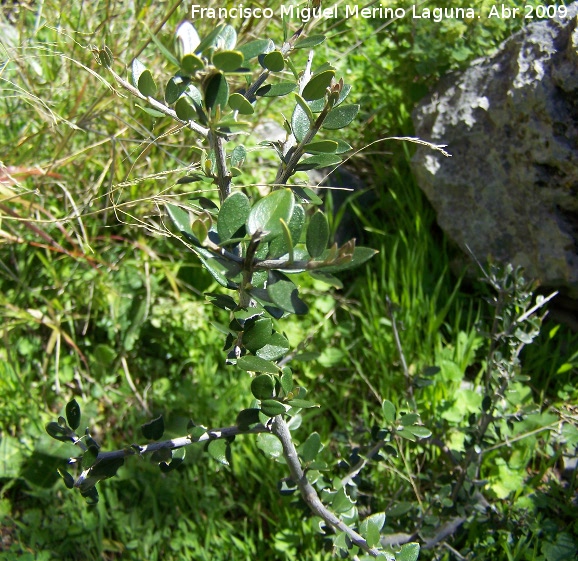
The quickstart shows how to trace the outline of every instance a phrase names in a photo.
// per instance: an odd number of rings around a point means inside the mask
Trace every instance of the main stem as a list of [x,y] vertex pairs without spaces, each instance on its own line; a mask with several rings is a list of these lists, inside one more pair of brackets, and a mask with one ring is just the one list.
[[287,424],[281,415],[273,418],[272,428],[272,433],[278,437],[282,445],[284,457],[288,465],[291,477],[298,487],[302,497],[313,513],[320,517],[328,524],[335,529],[346,533],[354,545],[358,546],[365,552],[372,556],[376,557],[380,554],[377,549],[369,547],[365,539],[341,520],[323,504],[317,492],[308,480],[303,470]]

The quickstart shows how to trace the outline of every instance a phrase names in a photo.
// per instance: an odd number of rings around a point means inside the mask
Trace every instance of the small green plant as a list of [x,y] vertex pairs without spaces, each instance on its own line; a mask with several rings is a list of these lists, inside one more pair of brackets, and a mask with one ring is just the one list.
[[[395,551],[382,545],[380,533],[385,521],[385,513],[369,513],[361,522],[351,491],[355,486],[350,482],[368,461],[354,464],[349,477],[328,479],[329,464],[318,457],[323,447],[316,431],[297,443],[290,431],[299,428],[301,412],[319,406],[303,386],[297,384],[291,364],[290,345],[279,324],[288,315],[304,315],[309,311],[292,276],[308,275],[331,286],[341,284],[334,275],[364,263],[376,253],[373,249],[357,246],[354,240],[329,246],[330,230],[326,215],[319,208],[322,199],[303,181],[298,179],[298,172],[339,165],[350,147],[332,132],[346,127],[354,120],[360,106],[346,103],[351,87],[335,77],[336,70],[327,60],[314,66],[314,48],[325,41],[324,35],[305,35],[304,25],[292,34],[286,24],[283,45],[277,46],[267,38],[238,45],[235,28],[222,23],[201,40],[194,26],[184,21],[176,31],[177,57],[163,48],[163,54],[178,70],[167,80],[162,97],[158,95],[157,78],[139,59],[133,60],[128,81],[114,71],[113,53],[107,48],[93,50],[98,62],[109,71],[117,83],[144,103],[143,110],[157,118],[171,117],[181,127],[192,130],[198,140],[193,147],[198,159],[180,183],[196,183],[201,187],[188,202],[165,201],[166,214],[176,235],[228,293],[207,293],[207,300],[230,316],[223,330],[227,364],[251,376],[249,406],[237,412],[234,426],[209,428],[191,423],[185,436],[163,440],[165,429],[163,415],[140,427],[147,444],[132,444],[118,451],[103,451],[88,429],[80,434],[81,412],[76,399],[67,403],[65,415],[45,427],[50,436],[62,442],[72,442],[82,453],[69,461],[79,469],[75,476],[63,468],[59,471],[67,488],[77,488],[91,505],[98,501],[97,483],[115,475],[128,456],[149,456],[164,474],[182,466],[187,445],[203,443],[210,457],[225,465],[231,461],[231,444],[237,435],[256,434],[258,448],[272,459],[286,462],[289,475],[279,483],[281,494],[299,493],[323,527],[333,529],[333,545],[340,552],[387,559],[416,560],[420,547],[412,542]],[[284,119],[285,141],[261,141],[261,148],[275,153],[279,163],[267,195],[243,185],[243,167],[250,165],[248,151],[239,139],[248,133],[257,104],[279,99],[290,100],[291,116]],[[387,401],[382,409],[388,429],[381,432],[382,447],[394,433],[414,439],[430,436],[416,413],[397,420],[395,408]],[[294,64],[294,53],[309,52],[301,70]]]

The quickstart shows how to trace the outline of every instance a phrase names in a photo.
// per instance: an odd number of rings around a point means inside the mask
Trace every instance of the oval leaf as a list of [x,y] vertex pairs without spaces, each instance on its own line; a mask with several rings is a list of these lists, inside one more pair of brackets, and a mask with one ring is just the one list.
[[275,383],[272,376],[267,374],[263,374],[254,378],[251,383],[251,392],[257,399],[262,400],[269,399],[274,396]]
[[289,351],[290,347],[288,340],[280,333],[274,333],[269,339],[266,345],[265,345],[255,352],[257,356],[266,360],[272,361],[277,360],[285,355]]
[[335,108],[330,111],[324,121],[322,127],[328,130],[334,130],[343,128],[350,124],[358,113],[360,105],[356,104],[351,104],[349,105],[343,105]]
[[247,229],[249,234],[253,235],[259,231],[263,234],[262,241],[267,241],[283,234],[283,226],[280,220],[283,220],[286,224],[290,222],[294,210],[295,202],[292,190],[287,188],[279,190],[273,192],[258,201],[251,210],[247,220]]
[[225,76],[220,72],[218,72],[209,77],[205,85],[205,105],[208,110],[213,110],[218,106],[225,107],[228,101],[229,89]]
[[[293,246],[299,243],[305,222],[305,212],[302,206],[296,203],[290,222],[288,224],[289,232]],[[280,257],[286,254],[290,251],[289,245],[285,236],[282,236],[274,239],[270,242],[268,255],[272,258]]]
[[259,434],[257,437],[257,446],[267,457],[272,458],[277,458],[282,456],[283,452],[283,448],[280,440],[275,436],[271,434]]
[[298,40],[293,47],[296,49],[309,49],[323,43],[326,38],[324,35],[314,35],[312,36],[306,37]]
[[304,99],[308,101],[324,98],[328,87],[331,83],[335,75],[335,70],[329,69],[314,75],[305,86],[301,94]]
[[188,54],[194,54],[200,43],[200,38],[193,24],[186,20],[184,20],[177,28],[175,36],[176,50],[178,58],[181,58]]
[[221,244],[234,237],[240,236],[239,230],[244,226],[251,210],[249,198],[241,191],[236,191],[228,196],[225,200],[219,212],[217,222],[217,230]]
[[253,353],[265,346],[271,338],[272,334],[272,322],[270,318],[260,318],[253,322],[247,322],[243,333],[242,342],[245,347],[246,348]]
[[263,57],[262,63],[264,67],[273,72],[279,72],[283,70],[285,66],[285,62],[283,56],[280,51],[275,50],[268,53]]
[[240,68],[244,61],[244,57],[242,53],[238,51],[218,51],[213,55],[212,60],[213,65],[221,70],[225,72],[232,72]]
[[393,403],[385,399],[382,404],[382,408],[384,416],[386,422],[391,424],[395,421],[396,415],[396,409]]
[[268,52],[274,49],[274,45],[272,40],[268,39],[259,39],[247,43],[241,46],[236,49],[243,54],[246,61],[257,56]]
[[215,460],[224,465],[229,465],[230,461],[230,445],[226,440],[220,439],[218,440],[211,440],[207,446],[207,450],[210,456]]
[[181,63],[181,67],[183,71],[187,74],[192,75],[199,70],[204,69],[204,63],[202,59],[194,54],[187,54],[182,58]]
[[299,315],[307,314],[308,310],[307,305],[298,297],[298,290],[295,284],[285,275],[276,271],[269,271],[268,277],[267,292],[274,304],[285,311]]
[[67,403],[66,408],[66,416],[68,424],[72,430],[76,430],[80,426],[81,413],[80,408],[78,404],[75,399],[74,399]]
[[306,240],[306,244],[307,250],[312,257],[318,257],[326,250],[329,239],[329,224],[324,214],[320,211],[316,211],[311,218],[307,229]]
[[322,448],[321,442],[321,438],[317,432],[312,432],[305,441],[300,448],[300,453],[302,460],[306,463],[313,461]]
[[275,416],[285,414],[286,410],[285,406],[277,400],[270,399],[266,399],[261,402],[261,411],[266,415],[270,417],[274,417]]
[[338,142],[333,140],[324,140],[305,144],[305,152],[313,154],[320,153],[326,153],[331,154],[336,153],[339,148]]
[[167,104],[171,105],[177,101],[187,88],[190,82],[188,78],[180,76],[173,76],[169,81],[165,89],[165,100]]
[[145,424],[141,425],[141,430],[144,437],[150,440],[159,440],[162,436],[164,432],[164,420],[162,414],[156,418]]
[[237,366],[245,371],[270,373],[275,374],[279,372],[279,368],[272,362],[256,356],[247,355],[242,357],[237,360]]
[[196,109],[191,102],[187,97],[181,97],[177,102],[175,106],[175,111],[178,118],[184,121],[189,121],[194,119],[197,115]]
[[307,114],[301,106],[300,104],[297,104],[293,112],[291,120],[291,129],[297,141],[301,142],[305,136],[309,131],[311,124],[311,122]]
[[297,88],[297,84],[293,82],[281,82],[276,84],[270,84],[263,86],[256,91],[255,95],[263,97],[280,97],[289,94]]
[[248,115],[254,113],[254,109],[252,105],[242,94],[238,93],[234,93],[230,95],[228,102],[230,108],[237,111],[243,115]]

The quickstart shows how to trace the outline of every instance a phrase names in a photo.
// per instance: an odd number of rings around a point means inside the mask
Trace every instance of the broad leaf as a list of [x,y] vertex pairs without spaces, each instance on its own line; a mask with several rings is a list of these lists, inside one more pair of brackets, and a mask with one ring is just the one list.
[[332,81],[335,75],[335,70],[329,69],[314,75],[312,77],[305,86],[301,95],[306,101],[310,101],[322,98],[324,98],[328,88]]
[[279,439],[275,436],[271,434],[259,434],[257,438],[257,446],[267,457],[272,458],[277,458],[282,456],[283,452],[282,444]]
[[209,111],[213,110],[218,106],[224,108],[227,104],[229,92],[229,88],[224,74],[220,72],[216,72],[207,79],[204,90],[205,106]]
[[68,424],[72,430],[76,430],[80,426],[81,413],[80,408],[78,404],[74,398],[66,404],[66,416]]
[[212,60],[214,66],[225,72],[232,72],[240,68],[244,61],[244,57],[242,53],[238,51],[218,51],[213,55]]
[[375,255],[377,251],[371,248],[359,246],[354,248],[353,256],[351,260],[346,263],[339,265],[331,265],[320,269],[322,272],[331,273],[339,272],[357,267],[367,261]]
[[305,146],[305,152],[313,154],[321,153],[325,153],[332,154],[337,152],[339,145],[337,141],[331,140],[323,140],[309,143]]
[[280,308],[288,312],[300,315],[308,314],[308,306],[299,298],[297,286],[285,275],[277,271],[269,271],[268,277],[267,292],[272,301]]
[[156,418],[145,424],[141,425],[141,429],[144,437],[150,440],[158,440],[163,437],[164,429],[164,420],[162,414]]
[[193,24],[186,20],[184,20],[177,28],[175,36],[176,50],[178,58],[182,59],[186,55],[195,53],[200,43],[200,38]]
[[146,69],[144,65],[137,59],[134,60],[131,66],[132,78],[133,85],[137,88],[142,95],[151,97],[155,95],[157,91],[157,87],[150,71]]
[[[305,222],[305,212],[302,206],[296,203],[290,222],[287,224],[293,247],[298,243],[299,243]],[[280,257],[288,253],[290,249],[286,236],[281,236],[274,239],[270,242],[268,255],[273,258]]]
[[342,160],[341,156],[334,154],[319,154],[306,158],[300,161],[298,165],[295,167],[296,171],[306,171],[312,169],[317,169],[334,166],[340,164]]
[[257,356],[266,360],[272,361],[277,360],[285,355],[289,351],[290,347],[288,340],[280,333],[274,333],[269,339],[266,345],[265,345],[256,351]]
[[382,404],[382,409],[386,423],[392,424],[395,420],[396,416],[396,409],[393,403],[385,399]]
[[401,550],[395,554],[396,561],[417,561],[419,556],[420,546],[418,543],[409,543],[402,545]]
[[272,320],[268,318],[260,318],[253,321],[246,321],[242,339],[243,346],[253,353],[265,346],[270,341],[272,334]]
[[285,62],[283,56],[280,51],[275,50],[268,53],[263,57],[262,61],[262,65],[269,70],[273,72],[279,72],[283,70],[285,66]]
[[274,363],[264,359],[256,356],[247,355],[240,357],[237,361],[237,366],[243,370],[247,371],[258,372],[270,373],[275,374],[279,372],[279,368]]
[[230,95],[228,102],[230,108],[238,112],[243,115],[249,115],[254,113],[254,107],[242,94],[238,93],[234,93]]
[[223,23],[218,25],[204,38],[201,41],[195,50],[196,53],[202,53],[207,49],[214,46],[217,41],[218,37],[225,27],[227,25]]
[[236,425],[242,430],[248,430],[251,426],[260,423],[259,416],[260,409],[254,408],[248,408],[240,411],[236,419]]
[[291,129],[297,141],[301,142],[310,129],[311,121],[307,114],[299,104],[297,104],[293,112],[291,120]]
[[270,84],[260,87],[256,92],[255,96],[270,97],[280,97],[289,94],[297,88],[297,84],[294,82],[280,82],[276,84]]
[[266,399],[261,402],[261,411],[266,415],[270,417],[274,417],[275,416],[284,414],[286,412],[286,408],[283,404],[276,400],[272,399]]
[[192,75],[199,70],[203,69],[205,65],[201,58],[194,54],[186,54],[181,60],[181,67],[184,72],[189,75]]
[[257,56],[265,53],[270,51],[274,49],[274,43],[269,39],[259,39],[247,43],[237,48],[237,50],[243,54],[246,61]]
[[294,49],[310,49],[318,45],[323,43],[327,38],[323,35],[312,35],[314,36],[305,37],[295,42]]
[[309,435],[304,443],[300,447],[299,452],[304,463],[308,463],[314,460],[322,448],[321,442],[321,438],[317,432],[314,432]]
[[334,130],[343,128],[350,124],[358,113],[360,105],[356,104],[352,104],[348,105],[342,105],[331,110],[323,122],[322,128],[329,130]]
[[187,121],[194,120],[197,116],[197,111],[191,101],[186,97],[181,97],[177,102],[175,106],[175,110],[177,117],[183,121]]
[[260,231],[263,235],[261,241],[267,241],[283,234],[283,227],[281,220],[286,223],[290,222],[294,210],[295,202],[292,190],[287,188],[275,191],[256,202],[251,210],[247,222],[247,229],[249,234],[252,235]]
[[231,50],[235,48],[237,40],[237,33],[234,27],[228,24],[219,32],[215,45],[218,49]]
[[231,456],[229,443],[223,439],[216,440],[211,440],[207,446],[207,450],[210,456],[214,459],[220,463],[224,465],[229,465]]
[[306,240],[306,246],[309,253],[314,258],[319,256],[324,252],[327,247],[329,236],[329,225],[324,213],[320,211],[316,211],[311,218],[307,229]]
[[240,231],[244,226],[251,210],[250,202],[247,196],[242,191],[235,191],[228,196],[223,203],[218,215],[217,226],[217,230],[221,244],[234,237],[238,237],[243,235]]
[[190,82],[189,78],[181,76],[173,76],[168,82],[165,91],[165,100],[167,104],[171,105],[177,101],[185,91]]
[[263,374],[254,378],[251,383],[251,392],[257,399],[262,400],[269,399],[274,396],[275,382],[272,376],[267,374]]

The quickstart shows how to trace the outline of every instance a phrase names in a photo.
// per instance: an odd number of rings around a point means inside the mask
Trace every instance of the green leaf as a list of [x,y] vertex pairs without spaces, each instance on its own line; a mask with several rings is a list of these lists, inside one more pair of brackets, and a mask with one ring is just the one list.
[[312,35],[314,36],[305,37],[296,41],[295,46],[294,44],[294,49],[310,49],[314,47],[323,43],[327,38],[323,35]]
[[339,146],[337,141],[331,140],[323,140],[306,144],[304,148],[305,148],[305,152],[313,154],[323,153],[327,153],[332,154],[337,152]]
[[287,403],[292,407],[303,409],[316,408],[320,405],[316,403],[311,401],[300,399],[292,399],[294,400],[289,400]]
[[317,432],[314,432],[309,435],[304,443],[299,447],[299,452],[304,463],[308,463],[314,460],[322,448],[321,439]]
[[289,351],[290,347],[288,340],[281,333],[274,333],[269,339],[266,345],[256,351],[257,356],[266,360],[272,361],[277,360],[285,355]]
[[412,425],[407,427],[407,430],[412,433],[412,434],[418,438],[428,438],[433,434],[430,430],[425,427],[421,426]]
[[215,460],[220,463],[224,465],[229,465],[231,455],[229,442],[223,439],[219,439],[215,440],[211,440],[207,446],[207,450],[210,456]]
[[64,481],[65,484],[68,489],[72,489],[74,486],[74,479],[72,475],[65,470],[61,468],[57,468],[57,471]]
[[[288,224],[289,233],[291,237],[291,241],[293,246],[299,243],[305,222],[305,212],[302,206],[298,204],[295,204],[292,217]],[[280,257],[288,253],[290,249],[288,242],[285,236],[281,236],[274,239],[270,242],[268,255],[272,258]]]
[[[310,108],[313,113],[319,113],[324,109],[325,105],[325,99],[317,99],[319,100],[314,100],[308,103]],[[336,102],[335,103],[334,108],[341,104],[346,98],[352,89],[351,85],[345,84]]]
[[226,51],[219,51],[213,54],[212,61],[213,65],[224,72],[232,72],[240,68],[244,60],[243,54],[238,51],[228,50]]
[[279,372],[279,368],[272,362],[256,356],[246,355],[247,356],[240,357],[237,361],[237,366],[242,369],[246,371],[258,372],[262,372],[276,374]]
[[240,411],[236,419],[236,425],[242,430],[248,430],[251,426],[260,423],[259,416],[260,409],[254,408],[248,408]]
[[280,82],[276,84],[268,84],[259,88],[255,93],[256,96],[267,97],[280,97],[289,94],[297,88],[297,84],[294,82]]
[[157,87],[152,76],[152,75],[138,59],[134,59],[131,68],[132,80],[133,84],[143,96],[154,96],[157,91]]
[[331,110],[323,122],[322,128],[329,130],[334,130],[343,128],[350,124],[358,113],[360,105],[356,104],[352,104],[348,105],[342,105]]
[[291,129],[297,141],[301,142],[305,136],[309,131],[312,120],[308,116],[301,106],[302,105],[297,104],[293,112],[291,120]]
[[393,403],[385,399],[382,404],[382,409],[384,416],[385,421],[390,424],[394,423],[396,416],[396,409]]
[[286,395],[294,389],[293,375],[292,371],[290,367],[284,367],[282,370],[281,382],[281,386]]
[[218,48],[222,49],[231,50],[235,48],[237,41],[237,33],[234,27],[228,24],[219,32],[217,39],[216,44]]
[[270,399],[274,396],[275,382],[272,376],[267,374],[262,374],[254,378],[251,383],[251,392],[257,399],[262,400]]
[[322,98],[324,98],[328,88],[330,85],[335,75],[335,69],[330,69],[313,75],[304,88],[301,95],[306,101],[310,101]]
[[272,320],[268,318],[261,318],[254,321],[246,321],[242,339],[243,346],[253,353],[265,346],[271,338],[272,334]]
[[150,440],[158,440],[163,437],[164,429],[164,420],[162,415],[140,426],[144,437]]
[[296,171],[306,171],[312,169],[317,169],[321,168],[334,166],[340,164],[342,160],[341,156],[334,154],[319,154],[303,159],[299,163],[295,168]]
[[299,298],[297,286],[284,274],[276,271],[269,271],[268,277],[267,292],[274,304],[285,311],[299,315],[307,314],[308,308],[306,304]]
[[53,438],[62,442],[67,442],[71,441],[74,437],[74,435],[70,428],[61,426],[56,422],[49,422],[45,427],[47,433]]
[[184,72],[189,75],[192,75],[199,70],[203,69],[205,65],[202,59],[196,55],[191,53],[184,56],[181,60],[181,67]]
[[279,72],[283,70],[285,66],[285,62],[282,53],[279,51],[275,50],[268,53],[263,57],[262,61],[262,65],[267,69],[273,72]]
[[186,97],[181,97],[177,102],[175,106],[175,110],[177,117],[183,121],[188,121],[193,120],[197,117],[197,113],[196,109],[190,100]]
[[376,250],[360,246],[354,248],[353,258],[349,262],[339,265],[331,265],[320,269],[322,272],[331,273],[339,272],[357,267],[373,257],[377,252]]
[[403,438],[408,440],[412,442],[416,442],[416,438],[412,432],[411,432],[406,428],[403,429],[396,432],[396,433]]
[[98,455],[99,451],[97,447],[91,444],[84,453],[82,457],[82,463],[81,461],[82,469],[85,470],[91,468],[97,460]]
[[250,202],[247,196],[241,191],[235,191],[228,196],[223,203],[219,212],[217,222],[217,230],[221,244],[235,237],[240,237],[244,234],[239,231],[243,228],[248,218],[251,208]]
[[171,105],[177,101],[185,91],[190,82],[189,78],[178,76],[174,76],[169,80],[165,89],[165,100],[167,104]]
[[218,25],[203,39],[201,41],[194,51],[197,53],[202,53],[207,49],[214,46],[216,42],[218,37],[225,27],[227,25],[223,23]]
[[275,416],[284,414],[287,411],[284,405],[278,401],[273,399],[266,399],[261,402],[261,411],[270,418]]
[[230,160],[232,166],[239,166],[243,164],[246,158],[247,153],[245,147],[242,145],[238,145],[232,150]]
[[402,545],[401,549],[395,556],[396,561],[417,561],[419,556],[420,546],[418,543],[413,542]]
[[401,415],[400,420],[402,425],[406,427],[407,427],[414,424],[418,421],[419,421],[419,415],[415,413],[407,413],[409,414]]
[[68,424],[72,430],[76,430],[80,426],[81,413],[80,408],[78,404],[75,399],[73,399],[67,403],[66,408],[66,416]]
[[275,436],[271,434],[262,433],[257,436],[257,447],[268,457],[273,459],[281,457],[283,454],[283,448],[281,443],[279,439]]
[[306,244],[307,250],[312,257],[318,257],[326,250],[329,237],[329,225],[324,213],[320,211],[316,211],[311,218],[307,229],[306,240]]
[[228,102],[230,108],[238,112],[242,115],[249,115],[254,113],[254,107],[242,94],[238,93],[234,93],[230,95]]
[[175,45],[178,58],[181,58],[188,54],[192,54],[196,52],[200,43],[200,39],[195,27],[191,22],[184,20],[177,28],[175,36]]
[[328,274],[324,274],[323,272],[313,270],[309,273],[311,277],[315,279],[325,283],[338,289],[343,289],[343,284],[341,280],[333,276]]
[[349,511],[354,505],[354,503],[347,494],[345,488],[343,487],[337,491],[337,492],[333,497],[332,502],[332,506],[333,510],[337,513],[344,513]]
[[287,188],[275,191],[257,201],[251,210],[247,220],[247,230],[250,235],[253,235],[259,231],[263,234],[261,241],[267,241],[283,234],[283,227],[281,220],[288,224],[291,220],[295,204],[295,200],[291,189]]
[[380,544],[380,533],[385,523],[386,518],[385,513],[381,512],[382,513],[376,513],[368,517],[360,523],[360,532],[366,539],[370,547],[374,547]]
[[205,84],[204,94],[205,100],[205,107],[210,111],[214,110],[218,106],[224,108],[227,104],[229,92],[229,88],[224,74],[220,72],[216,72],[208,78]]
[[237,48],[237,50],[243,54],[246,61],[257,56],[265,53],[270,51],[274,49],[274,44],[272,40],[268,39],[260,39],[251,41]]

